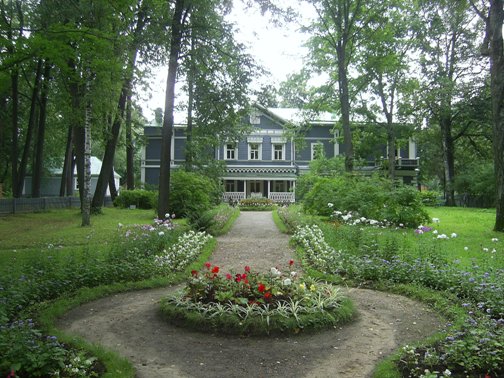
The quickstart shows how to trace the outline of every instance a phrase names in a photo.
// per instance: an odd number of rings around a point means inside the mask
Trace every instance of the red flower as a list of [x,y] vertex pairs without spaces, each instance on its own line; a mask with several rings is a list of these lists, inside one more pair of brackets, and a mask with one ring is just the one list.
[[245,273],[241,275],[241,279],[244,280],[247,278],[247,273],[246,275]]
[[235,279],[235,281],[239,283],[241,280],[242,279],[240,274],[236,274]]
[[192,270],[191,273],[192,276],[197,277],[198,275],[198,271],[196,270]]
[[15,370],[13,369],[11,369],[11,371],[7,376],[7,378],[14,378],[16,377]]
[[289,262],[289,266],[292,266],[294,264],[294,260],[291,259]]
[[226,274],[226,279],[229,280],[233,279],[232,278],[232,275],[229,273]]
[[249,273],[251,269],[250,270],[250,266],[245,266],[244,270]]
[[270,292],[266,292],[264,295],[264,299],[266,300],[270,300],[272,295],[271,294]]
[[219,272],[219,267],[218,266],[214,266],[212,270],[212,273],[216,273],[215,274]]
[[209,262],[207,262],[204,264],[206,268],[210,269],[211,265],[211,263]]
[[265,290],[266,289],[264,284],[260,283],[259,283],[258,287],[258,291],[261,293],[263,293]]

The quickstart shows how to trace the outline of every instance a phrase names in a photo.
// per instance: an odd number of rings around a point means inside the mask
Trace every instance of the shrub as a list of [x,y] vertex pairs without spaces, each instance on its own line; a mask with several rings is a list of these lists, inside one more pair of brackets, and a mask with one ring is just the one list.
[[122,190],[119,195],[115,198],[114,202],[114,206],[122,208],[128,208],[133,205],[140,209],[149,209],[154,208],[155,200],[156,202],[157,192],[138,189],[134,190]]
[[322,178],[318,180],[310,191],[305,197],[303,204],[306,210],[315,214],[329,216],[336,210],[348,212],[352,211],[363,217],[380,221],[387,221],[396,224],[401,224],[411,227],[415,227],[428,219],[427,213],[423,209],[419,193],[415,188],[405,186],[393,187],[390,181],[376,177],[341,176],[333,178]]
[[247,198],[249,199],[244,199],[240,200],[239,206],[241,210],[264,211],[269,211],[273,209],[274,207],[274,203],[272,200],[265,198],[256,198],[258,199],[251,198]]
[[202,213],[196,220],[194,220],[192,225],[196,230],[205,231],[215,236],[223,234],[227,232],[233,221],[240,214],[240,210],[227,204],[220,204],[220,205],[212,209]]
[[187,217],[190,221],[198,218],[200,214],[208,210],[213,206],[220,202],[220,192],[219,185],[214,181],[198,173],[178,170],[173,172],[171,178],[170,201],[169,205],[170,211],[180,217]]

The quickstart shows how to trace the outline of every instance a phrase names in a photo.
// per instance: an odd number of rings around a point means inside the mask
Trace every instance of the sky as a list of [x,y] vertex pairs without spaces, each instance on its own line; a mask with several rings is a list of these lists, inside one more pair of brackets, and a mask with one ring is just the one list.
[[[277,27],[272,24],[268,15],[261,15],[258,10],[251,9],[245,10],[236,4],[229,17],[231,21],[235,22],[239,30],[235,37],[240,42],[248,47],[248,51],[258,63],[265,67],[271,74],[271,78],[264,78],[252,85],[257,89],[264,83],[277,84],[286,79],[288,75],[300,71],[303,65],[303,58],[307,52],[303,45],[309,37],[299,30],[299,24],[293,22]],[[149,119],[153,118],[153,110],[159,107],[164,109],[165,90],[167,71],[167,67],[159,67],[154,70],[154,75],[151,81],[151,90],[141,96],[145,98],[141,101],[144,116]],[[311,14],[312,9],[305,6],[300,10],[305,18]],[[293,3],[298,4],[300,2],[289,2],[289,6]]]

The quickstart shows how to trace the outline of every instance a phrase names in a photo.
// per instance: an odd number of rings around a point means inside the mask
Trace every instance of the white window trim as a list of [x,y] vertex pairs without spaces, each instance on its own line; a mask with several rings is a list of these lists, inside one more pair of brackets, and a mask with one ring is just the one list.
[[[285,147],[285,143],[273,143],[272,146],[272,155],[271,160],[278,161],[285,161],[286,159],[285,152],[286,148]],[[275,156],[275,146],[278,146],[276,145],[281,145],[282,147],[282,159],[276,159]]]
[[[254,142],[250,143],[248,143],[248,160],[253,161],[257,161],[262,160],[262,143]],[[253,144],[257,144],[258,146],[258,159],[251,159],[251,150],[252,152],[251,145]]]
[[324,148],[324,144],[321,142],[312,142],[311,145],[311,159],[312,161],[315,160],[314,157],[315,149],[317,145],[321,145],[322,147],[322,149],[325,153]]
[[[237,144],[235,143],[226,143],[224,146],[224,160],[237,160],[238,156],[238,151]],[[234,150],[234,158],[228,158],[228,153],[226,152],[231,151],[227,148],[229,144],[234,144],[235,146],[235,148],[231,150]]]

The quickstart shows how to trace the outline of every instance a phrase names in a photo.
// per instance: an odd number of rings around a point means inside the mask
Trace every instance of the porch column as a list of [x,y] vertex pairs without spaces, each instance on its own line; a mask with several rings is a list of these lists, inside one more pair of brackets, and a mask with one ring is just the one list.
[[272,181],[268,180],[268,187],[267,185],[268,194],[267,198],[270,198],[270,192],[271,194],[270,187],[271,187],[270,182]]
[[295,202],[295,195],[296,181],[292,181],[292,190],[294,198],[294,201],[292,202]]
[[244,192],[244,199],[248,198],[247,197],[246,195],[247,189],[247,180],[243,180],[244,186],[244,190],[243,188]]

